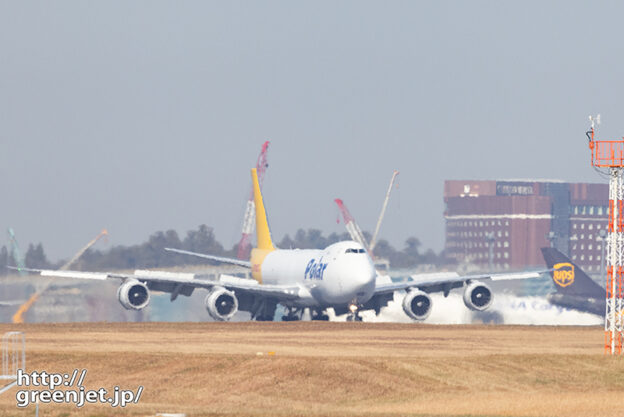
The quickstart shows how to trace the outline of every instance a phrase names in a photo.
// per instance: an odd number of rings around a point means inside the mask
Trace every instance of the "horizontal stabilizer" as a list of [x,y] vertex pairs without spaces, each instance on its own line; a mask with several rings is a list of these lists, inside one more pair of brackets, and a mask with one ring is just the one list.
[[211,260],[222,263],[226,263],[240,266],[248,268],[251,268],[251,263],[248,261],[244,261],[242,260],[223,257],[187,251],[178,249],[170,248],[165,248],[166,251],[198,257]]

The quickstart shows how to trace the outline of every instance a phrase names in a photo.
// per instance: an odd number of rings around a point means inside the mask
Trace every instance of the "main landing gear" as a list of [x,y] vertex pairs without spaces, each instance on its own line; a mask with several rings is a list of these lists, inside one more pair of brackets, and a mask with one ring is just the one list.
[[292,307],[288,307],[287,310],[287,314],[282,316],[282,321],[297,321],[301,320],[301,317],[303,313],[303,309],[297,309]]
[[316,321],[329,321],[329,317],[325,312],[324,310],[312,310],[311,313],[311,320]]
[[311,320],[314,321],[329,321],[329,316],[322,310],[298,308],[291,307],[287,307],[287,314],[282,316],[282,321],[298,321],[304,319],[304,313],[307,311]]

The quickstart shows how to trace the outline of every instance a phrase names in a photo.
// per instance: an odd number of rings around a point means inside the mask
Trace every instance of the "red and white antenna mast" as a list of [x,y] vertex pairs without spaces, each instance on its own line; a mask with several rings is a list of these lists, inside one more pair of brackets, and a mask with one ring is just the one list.
[[606,309],[605,314],[605,353],[616,354],[623,354],[624,330],[624,309],[623,296],[624,284],[623,280],[624,270],[624,222],[623,218],[624,202],[624,183],[623,179],[624,157],[624,139],[612,141],[595,141],[595,131],[596,125],[600,124],[600,115],[594,117],[590,116],[591,128],[586,134],[589,140],[589,146],[591,153],[591,162],[594,167],[606,170],[609,176],[609,199],[607,249]]
[[[250,252],[250,242],[255,229],[255,206],[254,201],[253,190],[252,188],[246,207],[242,230],[242,236],[238,246],[237,258],[242,259],[248,259]],[[268,167],[267,156],[268,147],[270,142],[266,140],[262,146],[261,151],[258,157],[256,167],[260,187],[262,187],[265,172],[267,167]]]

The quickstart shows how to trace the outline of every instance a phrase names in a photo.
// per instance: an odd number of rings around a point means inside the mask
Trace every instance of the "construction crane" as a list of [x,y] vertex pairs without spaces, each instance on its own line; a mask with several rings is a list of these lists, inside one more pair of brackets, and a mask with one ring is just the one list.
[[21,276],[25,275],[25,271],[22,270],[25,266],[23,257],[21,254],[18,243],[16,239],[14,231],[11,227],[7,229],[9,239],[11,256],[13,257],[16,267],[19,267],[18,271]]
[[[251,239],[255,229],[255,208],[253,190],[251,190],[249,198],[247,202],[243,223],[242,234],[238,247],[237,255],[238,259],[248,259],[250,250]],[[257,160],[256,168],[260,187],[262,187],[265,172],[268,167],[267,156],[268,147],[270,143],[269,141],[265,141]]]
[[[32,306],[49,287],[51,282],[49,281],[44,283],[43,287],[38,290],[23,304],[20,307],[12,317],[12,322],[17,324],[24,323],[24,316]],[[99,234],[80,250],[67,262],[58,269],[63,270],[67,270],[75,262],[92,246],[103,237],[108,235],[107,229],[103,229]]]
[[89,242],[80,250],[67,262],[58,269],[63,270],[67,270],[74,263],[90,248],[102,238],[108,235],[108,231],[104,228],[96,237]]
[[374,249],[377,242],[377,239],[381,224],[383,220],[393,186],[396,178],[400,171],[394,170],[384,201],[380,215],[378,219],[374,233],[371,239],[369,250],[372,253]]
[[367,243],[365,238],[359,226],[351,215],[343,201],[339,199],[334,200],[338,206],[342,214],[346,228],[352,239],[361,244],[366,248],[370,255],[370,256],[374,258],[373,251],[376,244],[378,235],[385,213],[396,177],[399,173],[396,169],[393,173],[383,204],[381,212],[376,225],[375,231],[371,239],[370,243]]
[[369,248],[369,245],[360,228],[358,224],[357,224],[344,203],[341,199],[338,198],[334,200],[338,207],[343,217],[345,227],[347,231],[353,240],[361,244],[372,255]]

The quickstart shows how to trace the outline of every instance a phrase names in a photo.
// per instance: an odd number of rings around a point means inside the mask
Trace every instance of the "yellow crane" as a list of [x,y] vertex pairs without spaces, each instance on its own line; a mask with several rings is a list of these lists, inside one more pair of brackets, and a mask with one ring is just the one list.
[[[44,284],[42,288],[37,291],[23,304],[20,307],[12,317],[12,323],[24,323],[24,316],[41,295],[46,291],[50,284],[50,280]],[[101,238],[108,235],[107,229],[103,229],[99,234],[81,249],[67,262],[58,269],[63,270],[67,270],[74,263],[91,247]]]

